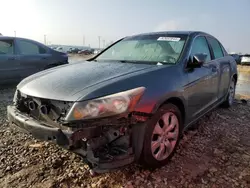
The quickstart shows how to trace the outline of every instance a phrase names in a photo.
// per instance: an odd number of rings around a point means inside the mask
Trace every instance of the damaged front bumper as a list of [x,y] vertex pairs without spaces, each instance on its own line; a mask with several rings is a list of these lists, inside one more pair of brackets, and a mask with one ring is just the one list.
[[69,130],[61,130],[60,128],[50,127],[41,124],[36,120],[20,112],[13,106],[9,106],[8,105],[7,110],[8,119],[11,125],[13,125],[23,132],[28,133],[30,133],[36,138],[47,141],[51,141],[63,147],[67,148],[70,144],[70,138],[73,132]]
[[10,124],[20,129],[24,132],[32,134],[36,138],[47,141],[51,141],[59,145],[64,148],[69,149],[81,155],[93,171],[101,173],[127,165],[139,160],[142,149],[144,137],[145,125],[143,122],[131,125],[128,123],[119,125],[105,125],[106,121],[103,121],[104,126],[101,126],[101,122],[94,126],[85,126],[82,122],[80,127],[60,126],[62,127],[48,126],[24,113],[19,111],[15,106],[7,106],[7,113]]

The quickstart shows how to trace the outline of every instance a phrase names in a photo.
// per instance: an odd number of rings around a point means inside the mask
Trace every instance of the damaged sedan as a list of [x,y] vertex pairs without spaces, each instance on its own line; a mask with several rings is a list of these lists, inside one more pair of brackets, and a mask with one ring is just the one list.
[[43,140],[48,140],[81,155],[86,162],[94,172],[103,172],[136,162],[150,168],[155,168],[165,165],[174,154],[184,130],[208,112],[218,106],[230,107],[233,103],[235,94],[235,88],[238,76],[236,63],[233,57],[226,52],[223,46],[215,37],[203,32],[178,32],[172,31],[170,32],[162,32],[148,33],[130,36],[120,39],[89,60],[53,68],[37,73],[24,79],[17,87],[12,105],[8,106],[8,117],[10,124],[26,132],[30,133],[36,138]]

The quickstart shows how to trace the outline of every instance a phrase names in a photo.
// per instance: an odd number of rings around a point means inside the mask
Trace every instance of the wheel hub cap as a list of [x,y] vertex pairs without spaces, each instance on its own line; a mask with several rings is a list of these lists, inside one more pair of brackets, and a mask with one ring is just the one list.
[[172,152],[176,144],[178,138],[179,130],[179,122],[177,117],[174,113],[170,112],[168,112],[162,116],[156,124],[154,129],[151,141],[151,150],[154,157],[156,159],[160,161],[166,159]]

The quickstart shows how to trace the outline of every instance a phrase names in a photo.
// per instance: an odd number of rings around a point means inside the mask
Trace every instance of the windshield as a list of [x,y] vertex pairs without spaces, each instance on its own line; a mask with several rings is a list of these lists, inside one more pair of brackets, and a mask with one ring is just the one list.
[[184,47],[185,42],[187,37],[183,35],[178,36],[168,35],[143,35],[141,36],[129,37],[122,40],[111,47],[98,56],[95,60],[105,60],[128,61],[153,62],[168,63],[175,64],[178,60]]

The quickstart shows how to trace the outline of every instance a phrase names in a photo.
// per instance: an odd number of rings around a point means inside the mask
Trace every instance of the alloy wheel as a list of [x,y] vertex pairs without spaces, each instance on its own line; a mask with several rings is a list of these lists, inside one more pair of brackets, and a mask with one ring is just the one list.
[[152,154],[155,159],[159,161],[161,161],[165,159],[171,154],[175,147],[178,139],[179,131],[179,122],[177,117],[174,113],[170,112],[167,112],[159,119],[154,128],[151,140],[151,148]]

